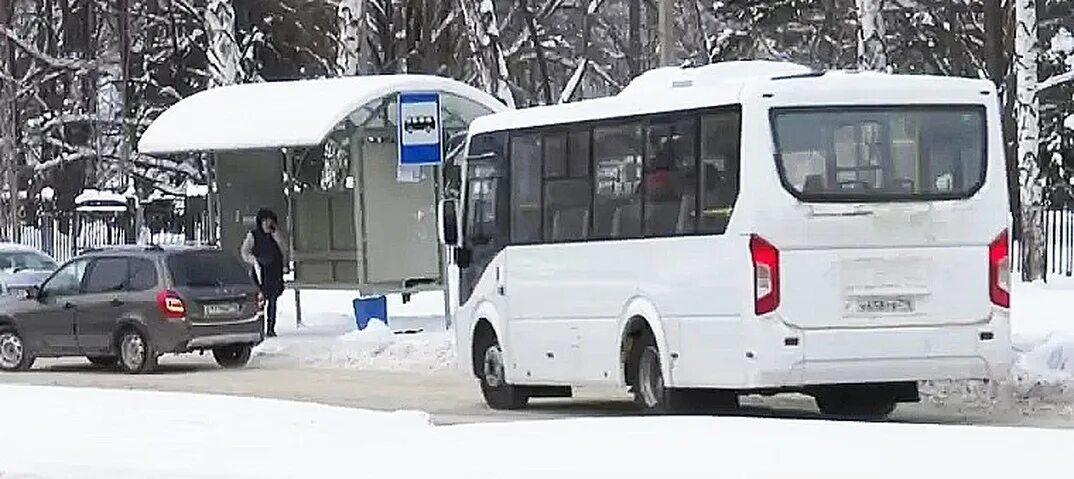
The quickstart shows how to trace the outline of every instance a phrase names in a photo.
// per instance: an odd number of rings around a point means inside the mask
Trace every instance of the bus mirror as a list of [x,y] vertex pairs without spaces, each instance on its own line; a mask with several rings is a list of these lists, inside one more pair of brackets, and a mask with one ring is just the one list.
[[442,199],[439,204],[439,210],[438,215],[440,242],[445,245],[454,247],[459,246],[460,242],[457,202],[453,199]]
[[459,268],[464,269],[469,268],[471,264],[471,253],[469,249],[462,247],[458,247],[454,249],[455,253],[455,263]]

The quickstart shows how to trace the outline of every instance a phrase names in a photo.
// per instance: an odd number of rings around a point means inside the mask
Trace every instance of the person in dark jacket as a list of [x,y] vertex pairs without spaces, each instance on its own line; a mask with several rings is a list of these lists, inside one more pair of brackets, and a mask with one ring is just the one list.
[[260,209],[257,214],[255,227],[248,233],[241,247],[241,254],[244,260],[253,267],[254,274],[266,303],[267,336],[276,337],[275,329],[277,310],[277,301],[284,291],[284,276],[288,263],[286,244],[278,228],[278,217],[271,209]]

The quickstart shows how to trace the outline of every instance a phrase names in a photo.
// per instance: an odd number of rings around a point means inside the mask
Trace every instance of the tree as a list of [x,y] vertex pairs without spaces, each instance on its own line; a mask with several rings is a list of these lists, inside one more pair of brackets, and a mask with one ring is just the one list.
[[472,62],[480,86],[510,107],[515,107],[514,95],[508,82],[509,76],[506,58],[504,54],[493,0],[459,0],[462,4],[463,15],[470,38],[469,44],[473,53]]
[[208,0],[205,12],[205,28],[208,38],[208,57],[211,86],[231,85],[240,82],[241,78],[240,55],[236,38],[235,17],[235,10],[231,0]]
[[864,70],[886,71],[888,67],[886,44],[885,23],[883,18],[884,0],[857,0],[859,23],[858,56],[859,67]]
[[1021,225],[1020,246],[1023,279],[1031,281],[1044,278],[1046,256],[1043,220],[1044,206],[1044,184],[1039,161],[1040,108],[1037,98],[1039,48],[1038,43],[1037,5],[1035,0],[1016,0],[1016,16],[1017,22],[1015,59],[1017,76],[1018,148],[1021,209]]
[[340,0],[337,11],[339,26],[339,43],[336,63],[341,76],[348,76],[361,74],[365,68],[366,62],[364,57],[366,52],[368,18],[365,9],[366,0]]
[[0,192],[6,193],[6,198],[0,198],[0,205],[4,205],[4,210],[0,216],[0,237],[5,237],[7,230],[4,226],[9,226],[13,234],[17,220],[15,204],[17,196],[17,192],[15,172],[17,164],[16,153],[16,135],[15,126],[17,121],[16,96],[15,84],[17,75],[15,71],[14,50],[8,37],[9,28],[14,15],[14,6],[12,2],[6,2],[0,6],[0,27],[3,31],[0,37],[0,164],[5,174],[0,180]]

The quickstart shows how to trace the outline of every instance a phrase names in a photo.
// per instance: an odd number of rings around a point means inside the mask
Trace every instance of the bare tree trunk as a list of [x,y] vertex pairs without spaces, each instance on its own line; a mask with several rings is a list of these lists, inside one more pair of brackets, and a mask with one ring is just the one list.
[[121,188],[125,181],[124,176],[126,165],[123,164],[127,140],[124,134],[125,101],[123,60],[125,56],[123,41],[126,27],[121,24],[126,15],[121,13],[117,7],[125,7],[125,1],[115,2],[105,1],[100,3],[96,36],[96,57],[99,65],[95,76],[96,94],[95,98],[97,115],[95,145],[98,161],[98,187]]
[[628,0],[629,4],[628,13],[628,46],[627,59],[629,79],[632,79],[641,73],[641,0]]
[[1044,278],[1046,255],[1043,221],[1043,181],[1039,160],[1039,106],[1036,96],[1038,77],[1038,30],[1036,0],[1016,0],[1016,52],[1018,132],[1018,147],[1022,232],[1020,242],[1023,278],[1030,281]]
[[209,70],[211,74],[210,85],[215,87],[239,83],[241,79],[241,70],[239,52],[235,32],[235,12],[232,0],[209,0],[206,8],[205,17],[206,30],[209,38],[208,60]]
[[885,25],[882,14],[885,0],[857,0],[859,23],[858,62],[860,68],[864,70],[887,71],[888,67],[885,40]]
[[660,66],[665,67],[674,65],[675,57],[674,22],[673,17],[675,0],[656,0],[659,4],[659,37],[660,59]]
[[363,59],[365,52],[366,30],[367,22],[365,8],[365,0],[340,0],[336,13],[339,23],[339,44],[336,51],[336,66],[339,70],[339,74],[345,76],[357,75],[362,74],[365,66]]
[[[1004,6],[1004,0],[984,0],[984,11],[986,62],[989,77],[996,85],[1000,94],[999,98],[1001,109],[1004,138],[1004,147],[1008,179],[1007,184],[1011,214],[1016,219],[1019,215],[1019,197],[1018,166],[1016,141],[1007,141],[1017,135],[1012,131],[1017,123],[1015,116],[1017,110],[1006,107],[1009,102],[1008,97],[1014,93],[1011,87],[1013,83],[1009,74],[1011,65],[1005,48],[1008,32],[1006,26],[1007,12]],[[1016,220],[1015,227],[1020,224]]]
[[552,103],[551,80],[549,74],[543,46],[542,46],[538,32],[536,21],[533,13],[531,9],[529,0],[521,0],[521,7],[525,15],[525,18],[530,35],[530,39],[534,49],[541,78],[544,104],[548,105]]
[[366,0],[340,0],[337,12],[340,41],[337,52],[337,65],[340,75],[349,76],[363,74],[366,67],[365,62],[367,27],[367,13],[365,7]]
[[11,236],[17,223],[17,208],[15,207],[17,195],[15,128],[16,102],[16,90],[14,82],[10,80],[15,78],[14,48],[7,37],[7,31],[12,22],[14,11],[13,4],[6,2],[0,6],[0,28],[4,29],[0,37],[0,165],[4,172],[4,177],[0,179],[1,192],[5,193],[4,197],[0,197],[0,204],[4,208],[0,217],[0,239],[13,240]]

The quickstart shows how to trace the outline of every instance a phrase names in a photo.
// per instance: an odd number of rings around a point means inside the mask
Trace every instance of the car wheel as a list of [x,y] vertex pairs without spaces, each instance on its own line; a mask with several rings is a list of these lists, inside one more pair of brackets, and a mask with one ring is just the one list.
[[118,358],[114,356],[88,356],[87,358],[91,364],[97,367],[106,368],[111,368],[116,366],[118,362]]
[[213,354],[216,361],[221,367],[228,368],[240,368],[245,366],[250,360],[252,353],[252,345],[232,345],[213,349]]
[[158,357],[151,343],[146,336],[134,328],[127,328],[121,334],[118,341],[119,365],[124,372],[131,374],[142,374],[150,372],[157,368]]
[[508,384],[506,380],[506,368],[502,350],[496,339],[492,337],[483,347],[483,363],[480,376],[480,386],[485,401],[490,408],[500,410],[511,410],[523,408],[527,405],[529,398],[521,388]]
[[24,371],[30,369],[35,360],[20,334],[15,330],[11,328],[0,329],[0,370],[7,371]]

